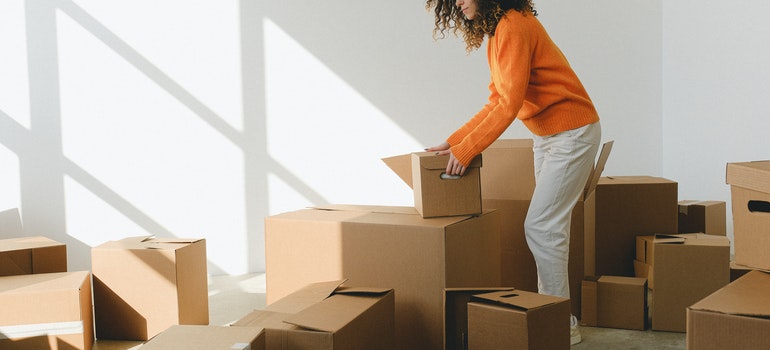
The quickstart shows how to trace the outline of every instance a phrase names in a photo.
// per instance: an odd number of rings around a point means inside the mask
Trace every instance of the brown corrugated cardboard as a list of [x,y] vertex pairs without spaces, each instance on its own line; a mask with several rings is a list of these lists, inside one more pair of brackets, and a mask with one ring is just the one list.
[[1,211],[0,212],[0,238],[17,237],[24,236],[23,228],[18,208],[13,208]]
[[734,232],[734,259],[737,264],[770,271],[770,257],[767,253],[770,249],[770,161],[754,161],[756,162],[728,163],[726,173],[726,182],[731,185],[731,194]]
[[63,272],[67,272],[67,260],[66,245],[48,238],[39,236],[35,237],[21,237],[5,239],[0,240],[0,276],[8,276],[26,274],[35,274],[44,273]]
[[209,324],[206,247],[204,239],[173,239],[146,237],[132,237],[108,242],[92,248],[92,263],[96,333],[98,339],[147,340],[174,324],[203,325]]
[[756,269],[738,264],[737,265],[734,261],[730,261],[730,280],[731,282],[736,280],[751,271],[756,270]]
[[701,234],[682,234],[680,235],[666,235],[646,237],[641,237],[636,241],[648,247],[639,251],[645,251],[646,261],[652,271],[652,276],[648,278],[653,287],[651,296],[652,302],[650,310],[653,330],[686,332],[686,308],[701,299],[729,283],[729,268],[730,244],[726,237]]
[[[501,246],[501,276],[503,285],[511,285],[526,291],[537,292],[537,274],[534,259],[526,241],[523,225],[534,188],[532,139],[512,140],[504,139],[497,141],[483,152],[485,166],[481,168],[483,204],[485,208],[499,209],[502,215]],[[570,235],[569,276],[572,305],[571,312],[580,318],[580,285],[584,275],[584,234],[594,230],[594,198],[593,193],[612,149],[613,141],[603,144],[596,164],[572,213]]]
[[687,350],[720,350],[724,349],[761,350],[770,349],[770,292],[770,275],[764,272],[753,271],[690,306],[687,310]]
[[446,288],[455,288],[485,286],[495,287],[500,285],[500,213],[496,211],[485,211],[480,215],[423,219],[412,207],[381,207],[336,205],[323,208],[306,209],[270,216],[265,219],[266,269],[267,305],[314,281],[348,278],[348,286],[368,286],[394,288],[396,292],[396,336],[398,349],[442,349],[444,341],[443,321],[444,317],[443,295]]
[[263,329],[256,327],[241,327],[194,325],[174,325],[160,333],[142,345],[140,350],[168,350],[173,349],[196,350],[265,350],[265,335]]
[[726,235],[726,203],[723,201],[708,201],[686,200],[681,200],[678,204],[679,213],[678,218],[678,233],[704,233],[714,235]]
[[17,350],[90,350],[94,341],[92,311],[90,274],[86,271],[68,272],[0,277],[0,341],[0,348]]
[[583,282],[582,305],[582,324],[589,326],[594,326],[612,328],[646,330],[647,312],[647,282],[645,278],[614,276],[602,276],[598,277],[588,276]]
[[464,175],[455,177],[444,177],[449,155],[439,156],[432,152],[420,152],[411,154],[412,184],[414,196],[414,205],[423,218],[446,216],[479,214],[482,208],[481,199],[480,168],[482,164],[481,155],[474,158],[465,171]]
[[587,231],[585,251],[585,275],[634,276],[634,257],[635,237],[641,235],[677,233],[678,227],[677,207],[678,199],[678,183],[667,179],[649,176],[622,176],[618,177],[602,177],[599,181],[595,193],[595,230]]
[[393,289],[370,287],[345,287],[340,285],[344,280],[313,283],[267,306],[262,310],[255,310],[234,323],[232,327],[264,327],[266,348],[276,350],[291,349],[320,350],[395,349],[395,298]]
[[507,290],[475,295],[468,304],[468,350],[491,350],[500,349],[515,350],[522,349],[533,350],[538,349],[549,350],[570,349],[569,319],[570,315],[569,301],[566,299],[518,290]]
[[468,303],[471,299],[473,295],[482,294],[497,291],[511,290],[514,288],[508,287],[499,287],[495,288],[453,288],[445,290],[445,297],[444,301],[445,309],[444,327],[445,333],[445,341],[444,350],[466,350],[468,345],[468,320],[467,315]]

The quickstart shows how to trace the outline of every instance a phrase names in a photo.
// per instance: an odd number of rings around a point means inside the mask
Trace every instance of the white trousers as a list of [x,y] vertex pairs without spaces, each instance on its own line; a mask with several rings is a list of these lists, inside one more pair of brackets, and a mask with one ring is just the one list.
[[568,267],[571,213],[584,188],[594,163],[601,139],[601,125],[597,122],[590,125],[544,137],[534,136],[534,164],[536,185],[524,225],[527,243],[535,259],[537,269],[539,293],[570,298]]

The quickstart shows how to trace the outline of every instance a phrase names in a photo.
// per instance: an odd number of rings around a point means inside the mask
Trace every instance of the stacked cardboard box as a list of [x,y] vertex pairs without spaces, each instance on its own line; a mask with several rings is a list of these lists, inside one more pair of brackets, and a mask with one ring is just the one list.
[[0,276],[5,276],[46,273],[63,272],[67,272],[67,260],[66,245],[46,237],[38,236],[34,237],[20,237],[4,239],[0,239]]
[[647,296],[648,289],[646,278],[615,276],[587,276],[582,285],[582,316],[581,323],[585,325],[612,328],[646,330],[648,313]]
[[770,276],[766,272],[752,271],[694,304],[687,309],[687,349],[694,350],[713,350],[732,349],[757,350],[770,348],[770,296]]
[[657,235],[637,237],[637,256],[638,266],[643,266],[648,282],[651,293],[651,308],[652,330],[686,332],[686,308],[729,283],[730,274],[729,267],[730,244],[726,237],[701,234],[682,234],[680,235]]
[[386,288],[342,287],[343,280],[333,281],[312,283],[270,304],[262,310],[255,310],[233,323],[232,328],[248,328],[257,327],[264,330],[266,348],[273,350],[293,349],[320,350],[395,349],[395,299],[393,290]]
[[726,203],[723,201],[709,201],[687,200],[681,200],[678,204],[679,211],[678,220],[678,233],[702,233],[714,235],[726,235]]
[[338,205],[319,208],[306,209],[269,216],[265,220],[267,305],[271,304],[305,285],[322,280],[348,279],[347,285],[354,287],[379,287],[395,289],[396,349],[441,349],[444,345],[444,293],[447,288],[480,287],[496,287],[500,285],[500,212],[486,210],[479,215],[424,218],[412,207],[368,206],[353,206]]
[[731,194],[734,232],[734,260],[737,264],[757,269],[770,270],[770,257],[767,253],[770,249],[770,161],[756,161],[754,162],[728,163],[726,171],[726,182],[731,185]]

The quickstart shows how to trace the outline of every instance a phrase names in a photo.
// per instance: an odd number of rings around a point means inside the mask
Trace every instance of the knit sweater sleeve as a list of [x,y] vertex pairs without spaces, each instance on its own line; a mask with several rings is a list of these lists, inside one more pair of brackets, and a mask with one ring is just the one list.
[[489,38],[487,53],[490,67],[491,76],[489,101],[481,110],[449,137],[447,141],[451,146],[452,154],[463,164],[467,166],[473,158],[479,154],[496,140],[511,124],[515,119],[524,102],[530,77],[531,61],[534,42],[525,25],[517,25],[517,21],[504,18],[498,24],[495,35]]

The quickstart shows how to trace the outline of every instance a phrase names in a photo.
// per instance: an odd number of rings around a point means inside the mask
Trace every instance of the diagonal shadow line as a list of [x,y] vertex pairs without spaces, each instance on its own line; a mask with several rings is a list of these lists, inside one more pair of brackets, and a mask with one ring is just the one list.
[[280,178],[293,188],[296,192],[300,193],[314,204],[319,205],[329,204],[329,201],[299,178],[271,157],[269,157],[269,166],[268,168],[272,170],[274,174]]
[[243,136],[239,131],[228,124],[212,110],[138,52],[83,9],[71,1],[60,1],[60,9],[95,37],[101,41],[121,57],[136,68],[197,115],[204,121],[240,148],[245,150]]
[[128,218],[150,233],[175,237],[176,235],[148,216],[138,208],[125,199],[92,175],[73,162],[69,158],[64,157],[62,168],[64,174],[70,176],[77,182]]
[[0,110],[0,143],[18,155],[20,154],[22,149],[26,146],[30,137],[30,131],[22,125],[17,122],[2,110]]

